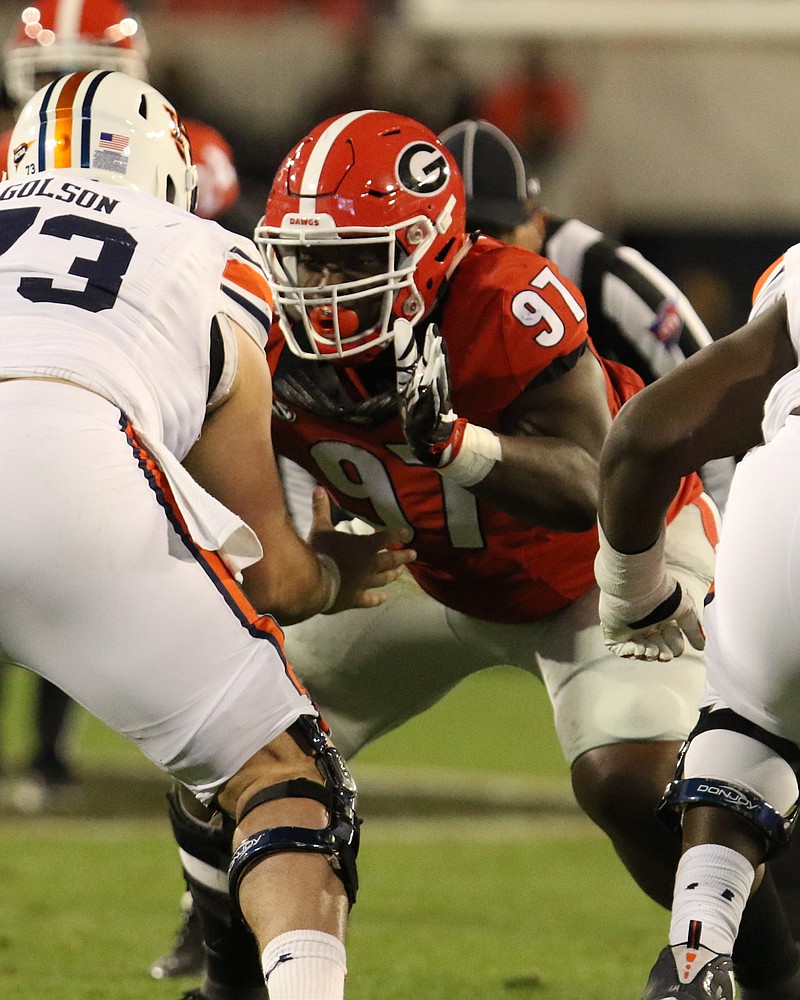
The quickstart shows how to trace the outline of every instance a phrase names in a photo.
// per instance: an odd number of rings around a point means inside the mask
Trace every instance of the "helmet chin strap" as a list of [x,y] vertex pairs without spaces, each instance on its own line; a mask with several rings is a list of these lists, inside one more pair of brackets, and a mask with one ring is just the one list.
[[446,272],[445,281],[449,280],[452,276],[456,269],[462,261],[474,244],[476,238],[471,234],[466,234],[462,246],[454,256]]

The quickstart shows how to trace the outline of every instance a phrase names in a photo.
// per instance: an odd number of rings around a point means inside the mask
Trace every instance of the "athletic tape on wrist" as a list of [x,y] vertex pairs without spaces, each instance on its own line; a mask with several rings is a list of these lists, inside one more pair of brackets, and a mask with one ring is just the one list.
[[324,613],[330,610],[335,603],[337,599],[341,585],[341,573],[337,564],[334,559],[326,554],[317,552],[316,555],[319,562],[324,577],[328,580],[329,590],[329,595],[324,605],[320,610],[320,613]]
[[502,460],[502,448],[500,438],[491,431],[486,428],[467,422],[464,429],[462,443],[457,455],[449,464],[439,469],[440,474],[463,487],[473,486],[485,479],[497,462]]
[[632,554],[621,553],[610,544],[604,534],[602,527],[598,522],[599,548],[595,562],[595,574],[599,586],[606,594],[627,599],[632,595],[636,598],[643,598],[662,587],[666,574],[665,547],[665,533],[663,529],[651,547],[643,552]]

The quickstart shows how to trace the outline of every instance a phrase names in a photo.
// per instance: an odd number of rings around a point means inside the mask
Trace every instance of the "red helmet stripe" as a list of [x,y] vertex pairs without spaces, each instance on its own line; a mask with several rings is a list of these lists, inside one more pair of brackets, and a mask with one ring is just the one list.
[[300,203],[299,208],[300,214],[314,214],[316,210],[316,197],[322,172],[331,149],[339,135],[354,121],[361,117],[375,112],[369,109],[344,114],[334,120],[319,136],[313,147],[300,182],[299,193]]

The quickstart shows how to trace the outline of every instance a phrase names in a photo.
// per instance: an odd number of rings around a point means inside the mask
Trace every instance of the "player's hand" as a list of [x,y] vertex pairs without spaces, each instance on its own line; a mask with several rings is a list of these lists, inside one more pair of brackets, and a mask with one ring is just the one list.
[[625,554],[614,549],[599,526],[599,547],[594,566],[596,579],[600,588],[599,613],[606,646],[620,657],[648,660],[668,661],[684,652],[686,638],[695,649],[704,650],[705,638],[700,613],[691,597],[667,571],[664,549],[664,531],[649,549],[639,553]]
[[606,646],[617,655],[626,658],[667,662],[683,653],[685,646],[684,636],[695,649],[702,650],[705,646],[705,637],[699,613],[692,599],[673,578],[666,576],[659,591],[645,600],[631,601],[601,591],[599,606],[601,622]]
[[403,567],[416,559],[416,551],[403,547],[410,539],[408,529],[389,528],[368,534],[354,534],[336,530],[332,522],[330,499],[325,488],[315,487],[312,496],[312,524],[308,542],[314,551],[328,556],[337,565],[341,580],[336,598],[326,612],[331,614],[352,608],[370,608],[382,604],[387,596],[381,589],[395,581],[401,575]]
[[449,370],[446,345],[434,324],[428,326],[425,336],[421,355],[417,346],[412,325],[406,319],[397,319],[393,328],[396,369],[396,381],[401,421],[406,439],[415,457],[426,466],[440,468],[449,465],[459,453],[467,421],[457,417],[451,407]]

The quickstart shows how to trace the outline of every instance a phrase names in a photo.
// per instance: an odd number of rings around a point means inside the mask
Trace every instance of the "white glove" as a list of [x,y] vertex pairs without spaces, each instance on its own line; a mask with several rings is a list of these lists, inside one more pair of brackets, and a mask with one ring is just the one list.
[[600,590],[599,612],[606,646],[620,657],[665,662],[684,653],[684,635],[695,649],[702,650],[705,646],[705,634],[702,627],[700,614],[693,600],[666,571],[663,531],[652,547],[644,552],[631,555],[620,553],[612,547],[599,526],[600,547],[595,560],[595,574]]
[[464,421],[459,419],[452,409],[450,398],[449,371],[446,347],[434,324],[428,325],[421,355],[417,346],[413,326],[406,320],[398,319],[393,328],[396,365],[396,380],[402,424],[408,442],[416,458],[425,465],[438,468],[446,465],[454,459],[460,449]]
[[401,422],[407,442],[418,461],[465,487],[472,486],[483,480],[502,457],[500,439],[490,430],[471,423],[454,412],[451,404],[449,368],[447,347],[435,325],[429,323],[420,355],[412,325],[407,320],[397,319],[393,327],[396,368],[396,382]]

